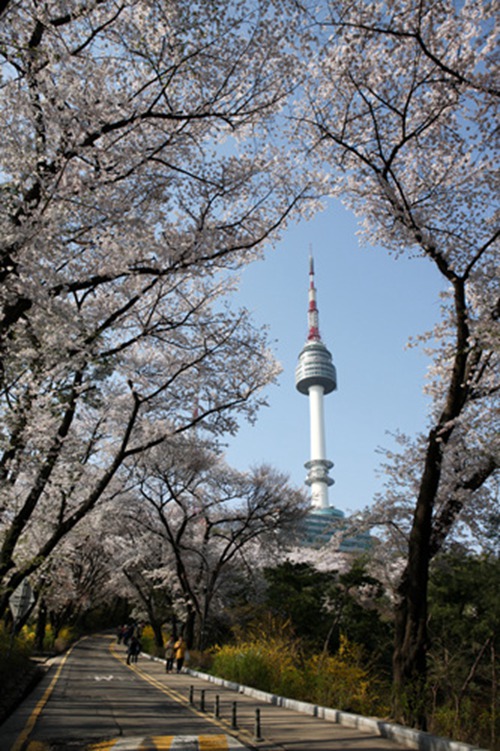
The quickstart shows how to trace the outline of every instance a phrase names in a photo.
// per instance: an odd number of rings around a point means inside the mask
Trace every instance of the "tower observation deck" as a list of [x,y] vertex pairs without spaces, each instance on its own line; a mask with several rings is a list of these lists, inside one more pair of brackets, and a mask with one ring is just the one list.
[[309,260],[309,279],[308,338],[300,354],[295,375],[295,383],[298,391],[309,397],[310,411],[310,460],[304,465],[308,471],[306,482],[311,488],[311,503],[314,508],[328,508],[328,487],[334,482],[329,476],[329,471],[334,464],[326,458],[326,449],[323,396],[337,389],[337,377],[331,354],[321,339],[319,331],[319,318],[316,300],[316,290],[314,280],[314,265],[312,255]]

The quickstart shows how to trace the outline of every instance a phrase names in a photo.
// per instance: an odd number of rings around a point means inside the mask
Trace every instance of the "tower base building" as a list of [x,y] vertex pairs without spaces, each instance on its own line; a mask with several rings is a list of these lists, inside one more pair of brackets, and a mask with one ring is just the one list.
[[301,541],[303,545],[315,548],[319,548],[333,540],[337,540],[337,548],[339,552],[346,553],[360,554],[370,549],[373,539],[368,532],[349,533],[346,525],[344,512],[332,506],[326,508],[312,508],[303,520]]

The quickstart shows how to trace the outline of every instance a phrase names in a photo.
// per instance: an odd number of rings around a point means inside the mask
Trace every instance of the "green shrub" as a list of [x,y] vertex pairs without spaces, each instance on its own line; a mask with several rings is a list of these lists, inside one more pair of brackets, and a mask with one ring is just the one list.
[[16,682],[18,677],[32,672],[32,664],[30,660],[32,645],[31,640],[26,638],[26,635],[22,633],[14,639],[11,638],[11,634],[7,631],[3,623],[0,623],[0,697],[9,697],[13,690],[13,686]]
[[164,656],[162,655],[158,655],[158,648],[155,642],[153,628],[149,625],[145,625],[142,630],[140,639],[141,641],[141,647],[142,651],[155,656]]
[[75,630],[71,627],[62,627],[59,632],[56,639],[54,641],[54,649],[57,653],[61,653],[67,650],[70,645],[74,642],[77,637]]
[[262,635],[240,642],[236,645],[227,645],[215,650],[212,667],[212,672],[228,679],[266,691],[298,699],[303,694],[305,683],[302,667],[302,659],[298,643],[285,633],[281,633],[277,628],[274,636]]
[[371,678],[367,670],[363,667],[361,649],[342,636],[339,652],[333,656],[322,654],[313,655],[304,662],[299,643],[289,637],[278,634],[274,636],[242,641],[235,645],[226,645],[215,650],[211,672],[221,677],[269,692],[330,707],[371,715],[386,715],[388,711],[389,688]]
[[452,738],[456,741],[461,741],[484,748],[489,748],[493,751],[500,748],[500,743],[496,740],[500,735],[500,716],[492,711],[492,707],[485,706],[467,697],[461,703],[458,712],[454,702],[449,702],[436,708],[430,721],[429,730],[436,735]]
[[55,637],[53,629],[51,625],[47,624],[45,628],[44,638],[43,643],[43,651],[47,653],[54,652],[54,647]]
[[204,652],[197,650],[190,650],[186,660],[187,667],[205,672],[210,672],[213,664],[213,652]]
[[372,679],[367,670],[363,665],[361,648],[357,645],[350,643],[345,636],[341,636],[339,651],[334,655],[315,655],[310,658],[306,666],[310,700],[322,706],[332,707],[366,715],[385,716],[389,710],[388,698],[389,690],[381,684]]
[[228,680],[259,688],[267,691],[271,691],[271,670],[264,651],[260,646],[250,643],[244,643],[236,646],[229,645],[216,649],[213,660],[212,671]]

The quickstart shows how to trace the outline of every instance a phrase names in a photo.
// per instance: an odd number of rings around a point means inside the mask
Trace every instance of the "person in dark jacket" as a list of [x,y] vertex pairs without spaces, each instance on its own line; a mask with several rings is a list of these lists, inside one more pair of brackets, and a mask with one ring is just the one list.
[[137,663],[138,657],[141,650],[141,645],[139,639],[134,634],[130,639],[128,646],[127,655],[127,664],[133,663]]

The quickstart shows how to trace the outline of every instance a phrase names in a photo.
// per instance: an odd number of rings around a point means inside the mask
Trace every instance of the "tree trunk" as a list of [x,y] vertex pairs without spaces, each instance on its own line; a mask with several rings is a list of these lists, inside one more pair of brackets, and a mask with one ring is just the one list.
[[194,639],[194,635],[196,616],[196,612],[192,607],[188,606],[187,613],[186,621],[183,628],[183,636],[186,642],[189,650],[193,648]]
[[175,641],[177,641],[179,635],[178,630],[178,621],[176,616],[173,612],[172,614],[171,627],[171,638]]
[[419,580],[408,566],[399,587],[400,601],[395,610],[395,644],[393,656],[393,714],[397,720],[414,727],[425,730],[427,726],[426,710],[427,682],[427,580]]
[[429,442],[424,471],[416,507],[409,541],[408,560],[397,591],[398,599],[395,614],[395,642],[393,658],[393,713],[398,720],[415,727],[425,730],[427,725],[426,713],[427,683],[427,597],[429,570],[431,555],[432,512],[439,482],[442,453],[442,442],[437,439],[437,431],[432,431],[429,436]]
[[207,593],[205,590],[203,597],[201,604],[200,602],[201,607],[198,619],[198,626],[196,632],[195,646],[201,652],[203,652],[206,646],[207,626],[212,596],[211,598],[211,593]]
[[470,349],[465,290],[465,280],[445,274],[453,284],[456,321],[456,335],[455,352],[445,405],[436,426],[429,432],[425,459],[409,542],[407,563],[398,590],[398,602],[395,615],[395,644],[393,658],[393,710],[396,717],[417,728],[426,730],[427,664],[428,637],[427,630],[427,596],[430,561],[442,544],[446,535],[432,545],[433,521],[433,512],[441,478],[443,455],[454,428],[454,421],[460,414],[466,402],[469,391],[469,382],[478,361],[478,353]]

